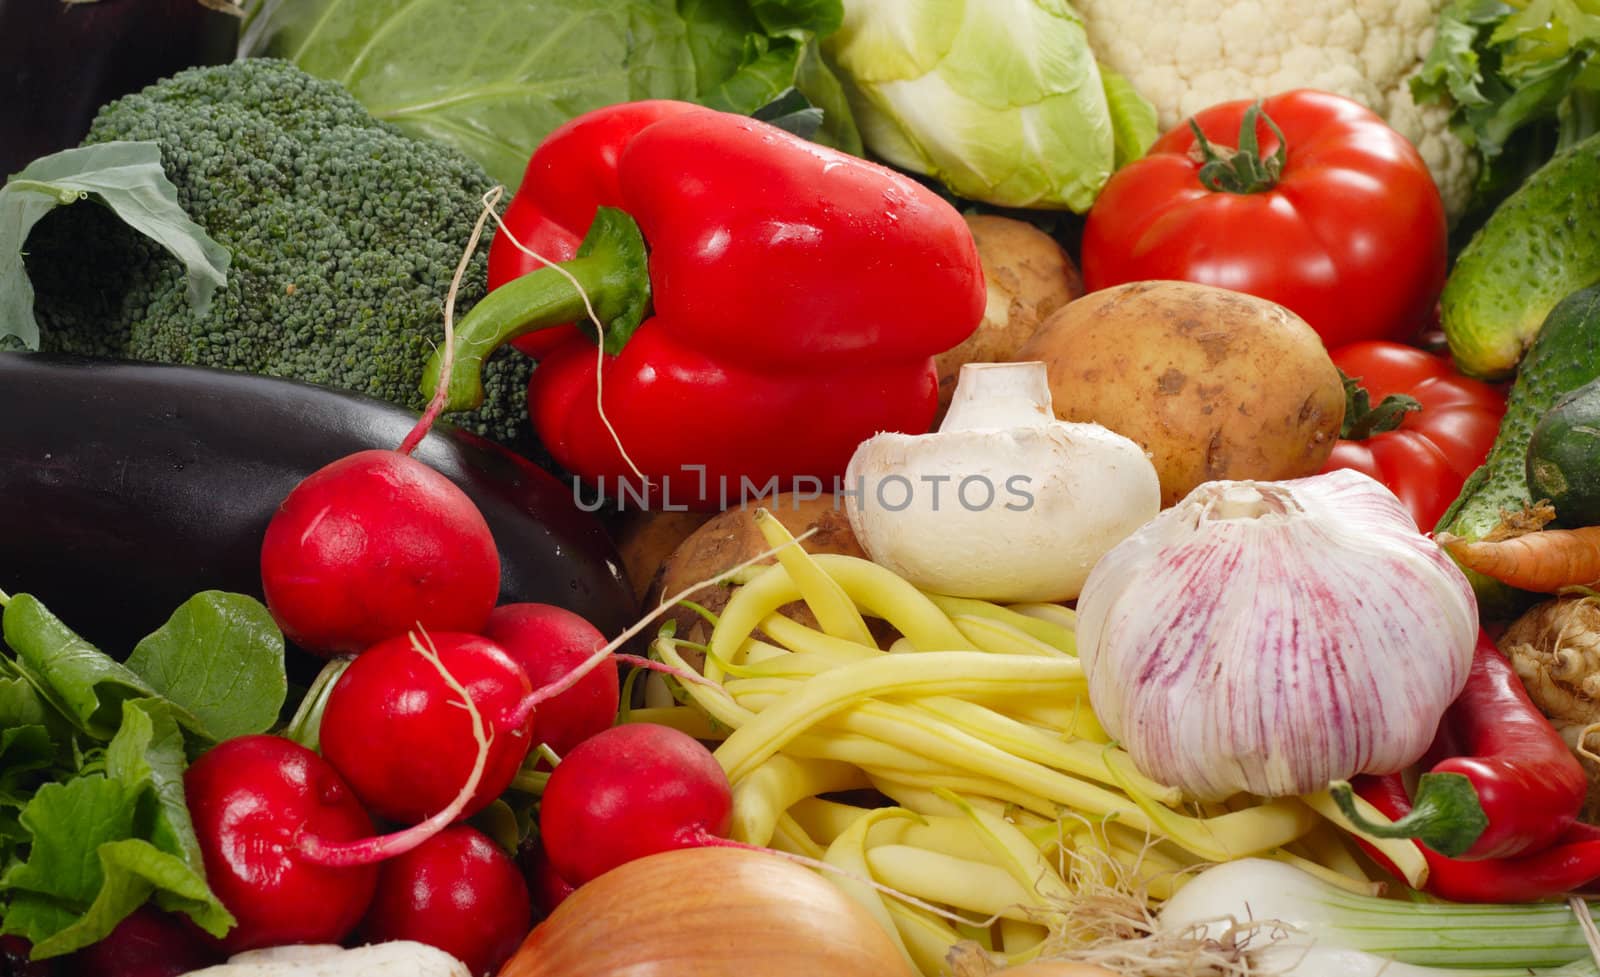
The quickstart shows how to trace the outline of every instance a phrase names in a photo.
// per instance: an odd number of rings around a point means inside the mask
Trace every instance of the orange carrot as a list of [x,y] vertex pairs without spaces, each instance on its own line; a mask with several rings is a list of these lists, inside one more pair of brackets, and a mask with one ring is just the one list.
[[1520,589],[1553,594],[1564,589],[1600,586],[1600,525],[1573,529],[1545,529],[1502,538],[1473,541],[1441,533],[1436,540],[1463,567]]

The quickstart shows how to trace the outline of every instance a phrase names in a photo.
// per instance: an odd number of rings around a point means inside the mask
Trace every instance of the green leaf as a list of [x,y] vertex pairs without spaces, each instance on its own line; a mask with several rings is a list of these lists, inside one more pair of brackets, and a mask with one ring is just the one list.
[[17,336],[28,349],[38,349],[39,333],[33,314],[33,291],[22,260],[30,229],[51,209],[92,197],[113,210],[124,222],[157,242],[183,263],[187,272],[187,293],[190,304],[203,313],[216,288],[224,284],[231,255],[185,214],[178,202],[176,190],[162,168],[160,153],[156,143],[123,141],[70,149],[36,159],[0,188],[0,337]]
[[83,732],[103,742],[114,736],[121,719],[121,703],[126,699],[150,697],[157,693],[140,677],[78,636],[30,594],[17,594],[6,607],[0,620],[5,642],[18,654],[13,666],[24,675],[37,693]]
[[479,161],[493,178],[515,189],[534,147],[556,126],[585,111],[635,99],[666,98],[700,101],[742,113],[750,113],[794,85],[807,36],[832,31],[843,17],[841,0],[529,0],[513,5],[494,0],[279,0],[265,5],[248,26],[243,51],[287,58],[313,74],[340,81],[375,115],[414,135],[449,143]]
[[266,731],[276,722],[287,693],[284,638],[266,608],[250,596],[209,590],[186,600],[162,627],[139,643],[129,657],[126,666],[157,692],[199,722],[194,730],[214,741]]
[[186,766],[185,744],[182,732],[170,706],[158,700],[136,700],[123,703],[123,724],[106,751],[106,775],[134,787],[148,783],[157,806],[146,836],[161,850],[178,857],[194,872],[203,874],[203,860],[184,796],[183,777]]
[[1144,156],[1159,134],[1158,116],[1155,107],[1137,91],[1125,77],[1102,66],[1100,72],[1113,130],[1114,148],[1114,167],[1118,168]]
[[[133,837],[140,793],[144,792],[144,784],[131,785],[99,774],[42,786],[22,813],[20,823],[30,833],[31,845],[28,860],[0,875],[0,890],[24,890],[48,895],[69,905],[78,904],[85,906],[92,902],[105,878],[98,860],[91,856],[101,843]],[[35,941],[50,934],[23,934]]]

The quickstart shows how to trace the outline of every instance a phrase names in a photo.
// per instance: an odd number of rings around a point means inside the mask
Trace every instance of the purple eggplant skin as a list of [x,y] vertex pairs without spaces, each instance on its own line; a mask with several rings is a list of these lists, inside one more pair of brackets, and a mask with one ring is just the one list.
[[[418,415],[380,401],[315,385],[218,369],[0,352],[0,590],[31,593],[97,647],[120,658],[194,593],[213,588],[261,596],[259,551],[266,525],[284,496],[308,474],[353,451],[398,446]],[[413,455],[451,478],[478,505],[494,535],[502,559],[502,600],[552,603],[584,616],[609,637],[635,622],[638,607],[611,540],[596,517],[579,509],[572,486],[504,448],[445,424],[436,424]]]
[[235,59],[241,19],[237,14],[192,0],[0,0],[0,180],[24,167],[32,159],[79,144],[102,104],[191,66],[219,64]]

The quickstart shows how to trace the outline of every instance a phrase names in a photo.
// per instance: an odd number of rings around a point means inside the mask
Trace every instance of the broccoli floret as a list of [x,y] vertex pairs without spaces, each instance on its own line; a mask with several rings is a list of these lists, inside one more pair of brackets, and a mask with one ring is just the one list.
[[[153,139],[184,210],[233,255],[227,283],[201,316],[186,301],[183,269],[170,255],[98,206],[59,207],[36,227],[28,242],[27,268],[35,289],[43,350],[220,367],[305,380],[356,391],[419,410],[425,401],[418,387],[424,363],[443,334],[443,300],[491,180],[479,165],[452,149],[413,138],[372,117],[340,84],[315,78],[285,60],[249,59],[222,66],[187,70],[103,107],[84,143]],[[512,350],[492,358],[485,373],[486,401],[480,411],[448,418],[499,442],[527,445],[526,385],[533,364]],[[486,248],[479,247],[457,296],[458,320],[486,290]]]

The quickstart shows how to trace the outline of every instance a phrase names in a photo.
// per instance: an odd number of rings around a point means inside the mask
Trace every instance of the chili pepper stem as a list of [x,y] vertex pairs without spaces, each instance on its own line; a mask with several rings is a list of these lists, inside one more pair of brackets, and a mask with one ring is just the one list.
[[[576,257],[557,266],[538,269],[490,291],[455,327],[451,348],[436,351],[425,368],[421,389],[431,397],[444,386],[444,411],[476,409],[484,400],[481,376],[484,359],[503,343],[529,332],[574,321],[585,321],[591,306],[605,329],[598,340],[604,352],[617,353],[643,319],[649,303],[650,289],[645,242],[634,220],[618,209],[601,207]],[[452,360],[446,373],[447,352]]]
[[1374,838],[1415,838],[1446,857],[1457,857],[1467,852],[1487,828],[1489,823],[1478,797],[1476,789],[1464,774],[1446,773],[1426,773],[1420,777],[1412,811],[1388,824],[1380,824],[1364,817],[1354,803],[1352,786],[1346,781],[1330,785],[1330,793],[1346,818],[1361,831]]

